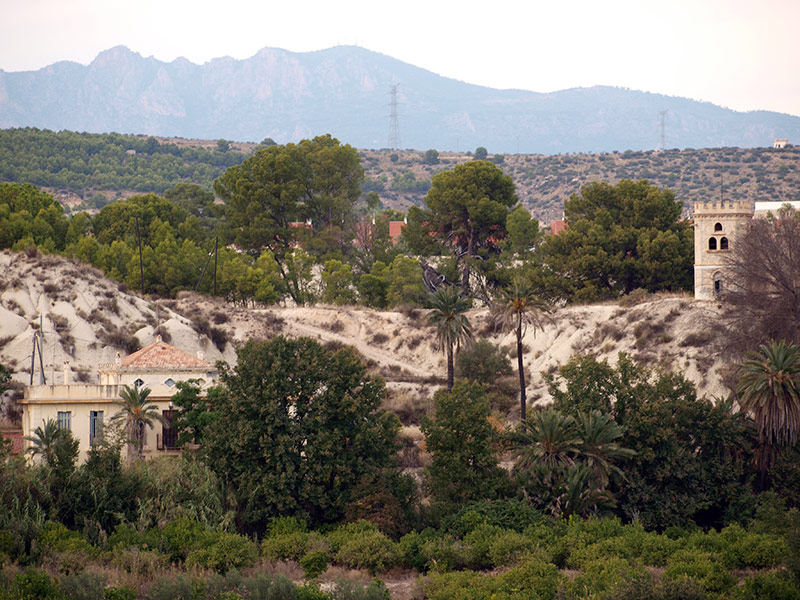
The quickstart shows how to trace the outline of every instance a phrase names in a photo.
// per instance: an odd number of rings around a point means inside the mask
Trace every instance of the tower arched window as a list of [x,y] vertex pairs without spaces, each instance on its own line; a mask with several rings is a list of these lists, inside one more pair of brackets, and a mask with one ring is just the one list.
[[728,238],[723,236],[720,240],[720,249],[723,250],[727,250],[729,249],[729,245]]
[[717,248],[717,242],[716,238],[712,237],[710,239],[709,237],[708,248],[710,250],[716,250]]
[[714,294],[717,295],[721,294],[723,290],[723,285],[722,274],[719,272],[715,272],[713,276],[713,284]]
[[719,232],[723,231],[723,227],[721,223],[717,222],[714,226],[714,230],[715,232]]

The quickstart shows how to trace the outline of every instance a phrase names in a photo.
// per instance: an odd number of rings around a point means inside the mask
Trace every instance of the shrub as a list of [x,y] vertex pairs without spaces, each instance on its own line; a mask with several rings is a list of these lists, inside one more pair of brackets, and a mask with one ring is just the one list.
[[461,538],[474,528],[484,523],[494,525],[503,529],[523,532],[526,528],[549,521],[541,512],[523,500],[510,499],[512,500],[489,500],[472,503],[466,506],[450,517],[443,519],[443,527]]
[[326,571],[330,561],[330,556],[328,552],[323,550],[315,550],[307,554],[300,559],[300,564],[303,568],[305,577],[309,579],[313,579]]
[[328,546],[327,541],[319,534],[315,532],[296,531],[288,533],[275,535],[266,538],[262,543],[261,550],[263,555],[272,560],[287,560],[298,561],[309,552],[317,550],[326,550]]
[[138,596],[136,589],[126,585],[120,586],[110,586],[105,588],[104,596],[104,600],[136,600]]
[[207,546],[193,550],[188,555],[186,561],[187,566],[195,566],[203,568],[212,568],[222,573],[234,568],[238,569],[253,565],[258,555],[258,551],[254,542],[246,537],[236,534],[224,532],[215,534],[209,538]]
[[582,573],[571,582],[570,586],[577,597],[594,597],[609,592],[626,580],[646,576],[646,571],[634,569],[628,561],[621,558],[606,558],[586,563]]
[[28,568],[23,572],[18,574],[11,585],[8,594],[9,600],[59,600],[59,595],[57,586],[47,573],[33,568]]
[[498,596],[512,598],[516,598],[528,600],[549,600],[554,598],[558,589],[563,583],[563,578],[553,564],[547,563],[537,558],[531,558],[520,565],[499,576]]
[[760,569],[770,568],[782,564],[789,554],[788,546],[785,540],[773,535],[749,533],[735,542],[725,547],[719,555],[723,563],[728,569],[740,569],[750,567]]
[[734,579],[721,563],[708,553],[687,549],[675,553],[669,560],[664,576],[673,579],[681,579],[687,577],[698,582],[707,593],[723,593],[730,589],[735,583]]
[[469,551],[461,541],[453,539],[450,535],[449,536],[434,537],[423,544],[421,549],[421,553],[424,558],[424,570],[429,571],[444,572],[464,568],[468,561],[469,555]]
[[67,575],[61,578],[59,587],[61,593],[66,599],[73,600],[105,600],[105,579],[89,573],[84,572],[79,574]]
[[373,530],[362,532],[347,539],[342,543],[335,555],[336,562],[347,567],[368,570],[373,574],[390,568],[399,562],[400,556],[400,551],[396,544],[379,531]]
[[112,552],[112,564],[128,573],[134,573],[143,577],[149,577],[154,575],[158,571],[166,567],[167,561],[165,556],[156,551],[148,550],[144,550],[134,547],[124,547],[118,544]]
[[800,600],[800,589],[786,571],[773,571],[766,573],[760,573],[754,576],[745,578],[741,585],[736,588],[732,595],[735,600]]
[[197,521],[185,518],[180,518],[165,525],[160,533],[162,550],[168,554],[171,562],[184,561],[192,550],[202,547],[213,534]]
[[342,580],[338,581],[335,587],[329,595],[330,600],[391,600],[390,594],[383,581],[374,578],[370,583],[365,586],[358,582]]
[[371,345],[382,345],[389,341],[389,336],[384,333],[380,332],[373,335],[370,341]]
[[328,600],[329,596],[320,589],[318,585],[308,584],[306,585],[298,586],[296,590],[296,600]]
[[506,531],[492,540],[489,549],[489,557],[492,565],[496,567],[509,566],[517,564],[526,556],[535,552],[537,545],[524,535],[514,532]]
[[189,577],[185,575],[179,575],[173,578],[164,578],[158,579],[150,589],[146,597],[149,600],[193,600],[195,593],[195,587]]
[[93,552],[94,548],[83,537],[78,531],[70,531],[67,527],[60,523],[49,521],[44,524],[37,537],[37,542],[41,550],[49,550],[57,552],[72,551],[82,551],[88,554]]
[[490,547],[495,538],[505,532],[500,527],[484,524],[472,530],[463,540],[467,547],[469,559],[469,567],[473,569],[480,570],[492,568],[493,565],[489,556],[490,552]]

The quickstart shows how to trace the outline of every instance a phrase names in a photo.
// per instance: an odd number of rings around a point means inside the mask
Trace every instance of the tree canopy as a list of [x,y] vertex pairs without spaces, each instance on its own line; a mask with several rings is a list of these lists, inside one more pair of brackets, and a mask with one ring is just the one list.
[[[447,253],[451,253],[459,258],[461,273],[461,288],[466,291],[470,289],[470,275],[475,260],[486,259],[490,254],[499,252],[499,245],[506,235],[506,223],[509,210],[518,203],[512,179],[490,162],[478,160],[457,165],[454,169],[442,172],[435,175],[425,200],[426,210],[419,215],[412,215],[410,210],[408,233],[404,231],[403,235],[412,248],[424,253],[427,245],[426,237],[435,239]],[[414,226],[414,221],[419,222],[419,227]]]
[[682,206],[668,189],[659,189],[645,181],[622,180],[615,186],[605,183],[592,183],[583,187],[579,195],[573,195],[565,203],[566,230],[557,235],[546,237],[541,249],[536,277],[552,299],[591,301],[620,296],[640,287],[649,291],[691,289],[693,282],[693,232],[688,223],[680,220]]
[[285,263],[297,240],[307,234],[307,228],[295,224],[307,222],[314,233],[327,232],[329,241],[321,253],[343,247],[352,236],[352,208],[360,196],[363,173],[358,153],[348,145],[341,145],[336,139],[327,134],[298,144],[276,145],[259,148],[253,156],[226,171],[213,185],[217,194],[226,201],[224,216],[232,241],[255,257],[266,250],[272,250],[288,292],[296,302],[302,303],[302,295],[297,281]]
[[267,341],[249,341],[237,351],[237,367],[223,369],[220,376],[226,394],[217,400],[218,419],[204,432],[204,456],[217,474],[235,489],[242,525],[251,530],[263,531],[268,520],[279,515],[294,515],[314,523],[334,522],[342,518],[348,505],[358,498],[360,487],[377,478],[392,465],[398,421],[394,416],[379,410],[385,392],[383,380],[368,377],[365,366],[350,347],[333,353],[309,338],[290,340],[279,336]]

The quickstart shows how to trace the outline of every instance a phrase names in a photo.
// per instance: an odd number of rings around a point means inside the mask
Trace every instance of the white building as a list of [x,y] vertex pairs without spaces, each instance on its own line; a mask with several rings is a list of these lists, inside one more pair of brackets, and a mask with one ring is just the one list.
[[[84,461],[92,444],[101,438],[103,425],[121,408],[114,402],[120,400],[120,393],[125,385],[146,387],[152,390],[147,401],[156,405],[169,424],[175,415],[171,400],[176,382],[196,379],[203,389],[216,384],[218,372],[201,356],[194,356],[165,343],[159,337],[157,341],[122,359],[118,353],[116,362],[98,365],[99,384],[75,384],[70,381],[69,365],[65,364],[63,385],[32,385],[27,387],[21,404],[23,408],[22,425],[24,436],[31,436],[34,430],[49,419],[55,420],[61,428],[69,429],[79,442],[79,461]],[[154,428],[145,430],[144,455],[151,456],[160,451],[176,449],[176,431],[168,425],[157,424]]]

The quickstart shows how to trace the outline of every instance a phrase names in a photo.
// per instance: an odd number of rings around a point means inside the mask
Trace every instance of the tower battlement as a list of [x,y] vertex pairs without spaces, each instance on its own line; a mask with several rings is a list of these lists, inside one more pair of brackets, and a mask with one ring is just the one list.
[[752,216],[755,210],[755,203],[751,201],[733,200],[729,201],[721,201],[695,202],[693,206],[693,217],[729,215],[748,215]]

